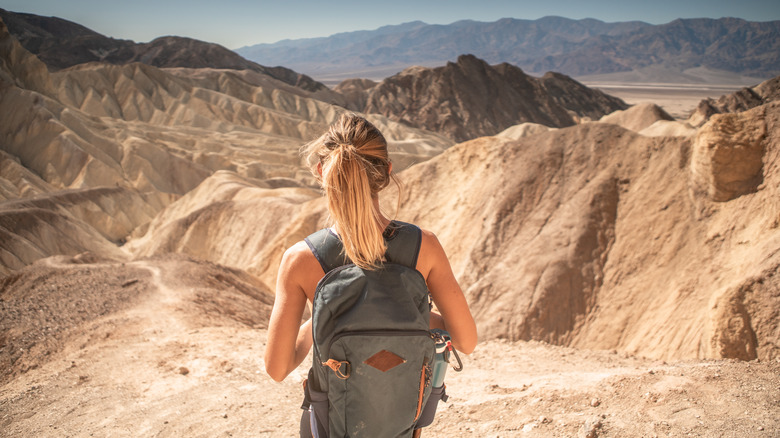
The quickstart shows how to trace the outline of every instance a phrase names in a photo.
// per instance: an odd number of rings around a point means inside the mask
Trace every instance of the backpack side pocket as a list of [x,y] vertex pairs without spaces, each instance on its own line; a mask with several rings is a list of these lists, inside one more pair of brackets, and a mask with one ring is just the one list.
[[316,389],[312,388],[311,382],[313,382],[312,376],[313,370],[309,370],[309,378],[304,381],[304,395],[305,399],[302,408],[306,411],[303,416],[300,433],[301,437],[326,438],[329,436],[329,420],[328,415],[329,403],[327,393],[319,391]]
[[430,395],[414,428],[418,429],[429,426],[433,422],[439,401],[446,401],[448,397],[446,393],[446,385],[432,388]]

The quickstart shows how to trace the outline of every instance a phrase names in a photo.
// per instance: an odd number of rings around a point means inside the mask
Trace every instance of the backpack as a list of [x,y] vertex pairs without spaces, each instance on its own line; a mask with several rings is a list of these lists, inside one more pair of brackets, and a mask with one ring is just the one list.
[[[313,365],[304,384],[305,394],[304,409],[309,409],[312,437],[411,437],[416,428],[431,424],[433,413],[422,415],[430,396],[435,348],[435,337],[429,329],[431,302],[425,279],[416,267],[421,240],[421,230],[413,225],[393,220],[384,233],[387,246],[384,263],[377,270],[364,270],[350,262],[345,256],[340,239],[329,229],[323,229],[304,239],[326,273],[317,285],[312,309]],[[446,400],[442,386],[433,398]],[[421,417],[430,417],[426,424],[422,424]]]

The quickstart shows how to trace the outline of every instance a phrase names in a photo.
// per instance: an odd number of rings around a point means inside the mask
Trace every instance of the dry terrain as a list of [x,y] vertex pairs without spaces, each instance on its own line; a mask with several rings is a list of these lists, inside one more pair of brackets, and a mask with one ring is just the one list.
[[[33,335],[57,338],[43,346],[39,344],[20,354],[24,371],[0,386],[0,436],[15,437],[161,436],[220,437],[294,437],[297,430],[304,365],[280,384],[265,375],[262,362],[268,301],[254,301],[254,311],[241,304],[252,304],[247,292],[255,288],[250,278],[218,266],[180,257],[145,259],[123,264],[83,258],[52,258],[25,269],[5,287],[1,309],[8,315],[24,310],[29,315],[40,315],[53,301],[45,293],[56,290],[69,297],[56,314],[57,322],[40,318],[22,324]],[[422,435],[428,437],[774,437],[780,435],[780,361],[703,360],[667,361],[645,359],[613,351],[583,350],[535,342],[490,340],[482,342],[472,355],[463,357],[465,368],[462,373],[447,372],[449,401],[441,406],[435,423]],[[26,292],[28,300],[16,298]]]
[[630,83],[602,83],[585,81],[586,85],[601,90],[606,93],[620,98],[630,105],[645,103],[652,103],[661,107],[678,120],[686,120],[702,100],[708,98],[715,98],[733,91],[739,86],[731,85],[701,85],[679,84],[652,84]]
[[[445,135],[372,114],[367,116],[386,134],[404,189],[388,188],[382,199],[390,215],[435,231],[447,252],[477,321],[481,341],[474,353],[464,358],[465,371],[447,376],[449,399],[424,437],[780,437],[780,110],[776,79],[756,87],[762,97],[746,108],[686,118],[699,95],[616,88],[633,107],[560,128],[520,122],[497,133],[456,143]],[[264,372],[262,358],[277,269],[284,249],[327,223],[326,205],[297,152],[300,145],[316,137],[343,109],[333,90],[310,91],[251,70],[160,68],[144,64],[81,64],[54,73],[13,39],[0,25],[0,437],[163,436],[296,436],[305,363],[282,383],[274,383]],[[400,86],[397,96],[415,96]]]

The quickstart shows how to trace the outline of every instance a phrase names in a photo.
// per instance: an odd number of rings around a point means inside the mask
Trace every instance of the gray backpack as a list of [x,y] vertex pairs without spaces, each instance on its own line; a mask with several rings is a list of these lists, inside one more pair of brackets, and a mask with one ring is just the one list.
[[415,268],[420,247],[421,231],[414,225],[393,221],[384,233],[387,244],[386,260],[379,269],[370,271],[361,269],[346,259],[340,239],[328,229],[320,230],[305,239],[326,274],[318,283],[313,302],[313,366],[305,383],[306,400],[303,407],[309,411],[311,432],[313,437],[411,437],[416,429],[432,422],[433,413],[422,415],[431,393],[431,378],[435,351],[434,338],[429,329],[430,299],[425,279]]

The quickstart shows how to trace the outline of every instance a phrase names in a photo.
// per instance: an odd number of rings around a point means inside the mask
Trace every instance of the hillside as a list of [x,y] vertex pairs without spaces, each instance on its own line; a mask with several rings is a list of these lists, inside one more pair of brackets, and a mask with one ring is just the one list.
[[[300,166],[299,145],[315,137],[338,115],[337,107],[313,98],[314,94],[254,72],[200,69],[195,73],[183,69],[163,70],[144,64],[117,65],[93,63],[53,73],[0,27],[0,53],[6,61],[0,70],[0,149],[3,153],[2,195],[10,201],[0,204],[3,237],[0,272],[7,273],[46,256],[60,254],[75,255],[88,250],[112,259],[127,257],[115,244],[124,242],[134,230],[141,230],[161,209],[193,189],[216,171],[229,170],[261,187],[312,186],[315,180]],[[429,132],[401,127],[381,116],[371,118],[388,134],[399,170],[431,156],[452,145],[450,140]]]
[[[776,104],[754,108],[748,115],[713,118],[692,138],[689,130],[669,130],[672,136],[638,134],[660,123],[675,123],[661,110],[645,106],[594,122],[522,136],[482,137],[453,147],[446,139],[378,115],[370,116],[388,136],[400,170],[408,183],[398,216],[437,230],[470,297],[483,336],[620,350],[658,358],[716,357],[773,358],[772,315],[760,313],[761,304],[773,302],[771,273],[778,268],[772,249],[777,242],[775,215]],[[316,136],[337,113],[335,107],[309,97],[300,89],[260,76],[200,69],[161,70],[144,64],[90,64],[49,75],[45,67],[5,33],[6,87],[0,106],[6,108],[2,141],[8,165],[20,178],[6,181],[8,201],[0,205],[6,234],[4,264],[7,273],[50,255],[74,255],[87,251],[113,261],[178,252],[250,272],[272,289],[278,258],[285,247],[325,223],[325,212],[311,176],[301,166],[297,146]],[[491,67],[473,57],[462,57],[459,64],[421,72],[420,77],[451,74],[477,81],[514,71],[512,66]],[[633,319],[640,313],[674,316],[665,305],[646,303],[646,296],[662,297],[685,312],[648,339],[652,318]],[[720,301],[737,299],[736,315],[749,314],[749,330],[726,335],[733,314],[721,313]],[[695,266],[710,266],[738,274],[703,280]],[[746,161],[736,172],[721,167],[723,156]],[[614,325],[619,317],[622,329],[612,334],[598,327]],[[686,299],[711,303],[693,312]],[[428,82],[436,86],[470,87],[443,80]],[[573,92],[548,93],[556,98],[576,99]],[[719,346],[717,339],[734,335],[733,345]],[[734,226],[750,211],[750,226]],[[719,132],[744,132],[743,137],[725,137]],[[683,333],[688,337],[670,345],[668,339]],[[622,310],[600,317],[612,305]],[[269,214],[258,225],[257,210]],[[745,287],[758,295],[745,297]],[[568,306],[549,306],[562,300]],[[691,324],[705,328],[691,332]],[[730,249],[737,244],[745,253]],[[461,181],[453,192],[452,181]]]
[[[505,18],[495,22],[460,21],[447,25],[431,25],[420,22],[384,27],[376,30],[337,34],[330,37],[282,41],[272,44],[261,44],[239,48],[236,52],[255,62],[286,66],[322,80],[340,80],[356,77],[380,79],[414,65],[433,67],[454,60],[462,54],[470,53],[492,64],[509,63],[535,74],[553,71],[575,77],[645,70],[649,67],[666,70],[675,76],[687,70],[701,68],[731,73],[732,80],[738,80],[740,75],[767,79],[780,74],[780,43],[777,38],[780,22],[749,22],[735,18],[678,20],[660,25],[637,22],[606,23],[595,19],[572,20],[560,17],[545,17],[537,20],[524,20]],[[702,76],[696,80],[705,81],[706,77]]]
[[378,84],[349,80],[333,89],[344,94],[349,99],[348,108],[362,112],[383,115],[400,123],[441,133],[456,141],[463,141],[486,135],[493,135],[519,123],[536,123],[551,127],[571,126],[584,119],[597,119],[614,111],[626,109],[627,105],[621,100],[585,86],[564,75],[549,73],[541,78],[530,77],[518,68],[508,64],[492,66],[470,54],[457,57],[457,62],[431,69],[415,67],[385,79]]
[[691,124],[699,126],[706,122],[713,114],[719,114],[736,112],[748,110],[780,99],[780,77],[775,77],[759,84],[753,87],[744,87],[738,91],[727,95],[723,95],[716,99],[709,98],[701,101],[693,113],[688,117]]
[[187,38],[171,36],[161,37],[147,43],[137,43],[127,40],[119,40],[105,36],[72,22],[55,17],[44,17],[31,14],[16,13],[0,9],[0,16],[13,36],[20,42],[25,49],[36,55],[53,71],[91,62],[105,62],[119,65],[140,62],[157,67],[209,68],[220,69],[250,70],[267,75],[286,83],[313,92],[325,90],[325,86],[309,77],[283,67],[266,67],[250,61],[219,45]]
[[[438,231],[474,306],[483,336],[513,339],[538,339],[586,348],[614,349],[657,358],[717,356],[749,358],[764,350],[770,359],[777,355],[772,342],[758,333],[772,333],[776,316],[761,307],[776,308],[779,296],[777,247],[778,243],[776,176],[777,105],[769,105],[738,116],[715,118],[692,141],[683,137],[645,137],[613,125],[589,124],[526,137],[514,142],[484,138],[465,143],[403,174],[408,184],[400,215]],[[726,156],[739,161],[743,175],[721,164]],[[720,275],[700,276],[702,265]],[[444,196],[455,183],[455,196]],[[729,139],[728,132],[742,133]]]
[[[582,116],[605,98],[556,73],[539,79],[524,77],[512,66],[491,66],[470,56],[456,64],[406,72],[422,88],[452,86],[459,105],[433,112],[431,102],[418,98],[437,119],[478,105],[470,86],[503,83],[501,93],[511,93],[510,73],[531,84],[527,91],[553,112],[545,117],[567,114],[575,124],[558,127],[519,121],[509,127],[482,107],[470,114],[493,133],[457,143],[444,135],[393,120],[394,115],[367,114],[389,140],[391,157],[405,188],[383,191],[381,201],[390,216],[433,230],[446,251],[476,319],[480,342],[461,373],[447,372],[449,399],[426,436],[639,437],[655,436],[770,437],[780,435],[780,314],[780,103],[769,98],[746,111],[716,113],[699,127],[677,120],[654,104],[642,104],[603,115],[604,108]],[[324,199],[298,154],[299,146],[319,135],[350,102],[362,102],[379,83],[350,81],[350,93],[310,92],[255,71],[90,62],[54,72],[17,42],[0,23],[0,436],[295,436],[308,360],[280,384],[267,377],[262,362],[279,262],[286,248],[329,222]],[[753,90],[763,96],[777,96],[776,79]],[[425,83],[422,78],[441,73],[441,80]],[[416,88],[395,88],[400,97]]]

